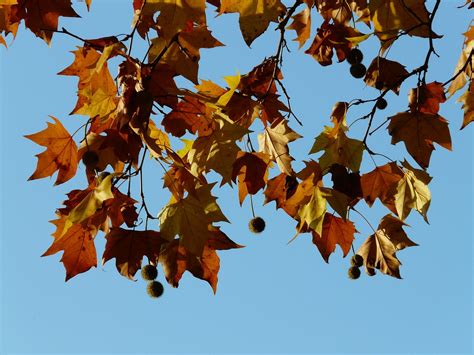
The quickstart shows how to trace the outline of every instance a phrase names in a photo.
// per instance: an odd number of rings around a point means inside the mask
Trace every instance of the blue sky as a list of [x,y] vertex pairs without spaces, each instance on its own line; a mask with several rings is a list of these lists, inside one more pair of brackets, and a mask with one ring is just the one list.
[[[415,212],[409,216],[407,234],[421,246],[399,252],[403,281],[379,275],[352,281],[347,278],[348,258],[342,260],[339,248],[326,265],[306,233],[287,246],[287,242],[294,234],[294,222],[271,204],[262,207],[262,196],[254,197],[257,213],[267,221],[267,229],[260,236],[252,235],[246,227],[251,215],[248,199],[240,209],[236,189],[213,189],[225,213],[232,223],[224,225],[223,230],[235,241],[248,247],[239,250],[221,252],[221,267],[217,294],[205,283],[185,274],[177,290],[165,285],[165,295],[156,301],[146,295],[144,281],[132,282],[119,276],[112,261],[64,283],[64,267],[59,263],[60,255],[40,258],[52,240],[53,227],[49,222],[69,190],[86,186],[82,166],[77,178],[54,189],[52,178],[27,182],[36,164],[35,155],[43,149],[22,137],[44,128],[49,114],[59,117],[72,132],[84,122],[82,116],[67,116],[75,105],[77,78],[54,75],[73,61],[72,50],[81,43],[69,37],[56,35],[50,48],[22,27],[15,42],[8,49],[0,48],[1,182],[0,353],[263,353],[472,353],[472,346],[473,126],[459,131],[463,112],[453,99],[442,105],[440,113],[449,120],[453,141],[453,153],[437,146],[430,164],[432,204],[428,214],[430,226]],[[347,62],[323,68],[292,42],[284,63],[283,72],[294,110],[304,123],[303,129],[294,122],[289,125],[305,137],[290,146],[292,155],[305,160],[315,137],[329,121],[330,108],[337,101],[374,97],[376,91],[350,76]],[[238,28],[237,15],[208,17],[213,34],[227,46],[203,51],[199,77],[223,84],[222,76],[246,72],[275,52],[278,38],[272,30],[256,40],[251,49],[246,48]],[[442,1],[435,30],[445,36],[435,44],[441,58],[434,58],[430,66],[429,81],[446,81],[452,74],[472,12],[456,8],[460,1]],[[61,24],[82,37],[91,38],[130,32],[131,1],[94,0],[90,14],[80,2],[76,7],[84,19],[63,20]],[[427,46],[423,41],[408,37],[391,50],[388,58],[400,61],[410,69],[421,64]],[[146,184],[150,188],[149,199],[155,212],[166,202],[158,169],[150,169]],[[406,93],[414,82],[403,84],[401,97],[389,94],[389,107],[376,118],[376,123],[407,108]],[[407,156],[402,145],[392,146],[385,129],[369,140],[371,145],[396,158]],[[372,210],[361,209],[374,225],[387,212],[377,203]],[[367,66],[377,52],[377,42],[369,41],[361,45]],[[359,233],[356,240],[357,248],[371,232],[363,220],[354,217]],[[366,125],[356,124],[349,135],[360,138]],[[348,121],[368,112],[368,106],[349,114]],[[104,248],[103,238],[97,237],[98,251]],[[370,161],[361,168],[363,172],[374,168]]]

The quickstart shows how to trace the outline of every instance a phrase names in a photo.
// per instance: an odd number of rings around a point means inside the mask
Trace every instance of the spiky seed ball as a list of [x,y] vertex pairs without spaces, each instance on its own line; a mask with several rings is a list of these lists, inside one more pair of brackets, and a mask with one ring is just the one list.
[[361,63],[363,59],[363,54],[359,49],[355,48],[353,49],[351,49],[346,59],[347,59],[347,62],[352,65],[355,64]]
[[164,288],[161,282],[157,281],[152,281],[148,283],[147,288],[147,292],[149,296],[153,298],[157,298],[161,296],[163,294],[164,290]]
[[256,233],[261,233],[265,228],[265,222],[263,218],[259,217],[255,217],[249,221],[249,228],[251,232]]
[[361,255],[357,254],[356,254],[352,256],[351,261],[351,266],[360,267],[363,265],[363,257]]
[[157,268],[155,266],[148,264],[143,267],[141,271],[141,276],[144,280],[149,281],[155,280],[157,278],[158,274]]
[[384,110],[387,106],[388,105],[387,101],[383,98],[379,98],[376,103],[376,107],[380,110]]
[[94,151],[88,150],[83,154],[82,159],[83,164],[88,168],[93,169],[96,167],[99,161],[99,158],[96,152]]
[[349,268],[348,272],[348,276],[349,278],[354,280],[359,278],[361,273],[359,268],[355,266],[353,266]]
[[367,275],[372,276],[374,276],[376,273],[375,269],[370,267],[369,266],[366,270]]
[[366,67],[362,63],[359,63],[351,65],[350,70],[351,75],[355,78],[363,78],[366,73]]

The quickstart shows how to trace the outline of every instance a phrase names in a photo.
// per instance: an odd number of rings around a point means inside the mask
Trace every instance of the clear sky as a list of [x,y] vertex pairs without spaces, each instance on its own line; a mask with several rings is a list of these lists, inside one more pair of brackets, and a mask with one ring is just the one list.
[[[75,105],[77,78],[54,75],[72,62],[74,56],[67,52],[82,44],[67,36],[56,35],[50,48],[21,27],[16,41],[8,49],[0,48],[1,181],[0,353],[274,353],[472,353],[473,125],[459,132],[463,112],[453,99],[442,105],[440,113],[450,121],[454,149],[452,153],[437,146],[429,171],[435,177],[430,185],[433,196],[428,226],[416,212],[407,219],[409,236],[421,246],[400,251],[402,280],[380,275],[370,278],[363,274],[357,282],[347,279],[348,258],[342,260],[339,248],[326,265],[306,233],[287,246],[296,225],[283,211],[275,211],[274,203],[261,207],[262,197],[255,197],[257,213],[267,221],[267,229],[260,236],[252,235],[246,227],[251,214],[248,198],[241,209],[238,205],[237,189],[213,189],[232,224],[223,225],[223,230],[235,241],[248,247],[239,250],[222,252],[217,295],[213,294],[208,284],[185,273],[178,290],[165,285],[165,295],[158,300],[146,296],[144,281],[131,282],[118,274],[112,261],[64,283],[65,273],[59,255],[39,258],[50,244],[53,227],[49,222],[69,190],[86,187],[82,166],[77,178],[54,189],[52,178],[27,182],[36,165],[35,155],[43,149],[22,137],[44,128],[49,114],[59,117],[72,132],[85,121],[82,116],[67,116]],[[329,121],[330,108],[337,101],[374,97],[376,91],[350,76],[347,62],[323,68],[292,42],[284,63],[283,72],[294,110],[304,123],[303,129],[293,121],[290,126],[306,137],[291,145],[292,155],[305,160],[315,137]],[[251,50],[246,48],[238,28],[237,16],[208,17],[214,36],[228,46],[202,52],[200,78],[213,80],[224,86],[223,76],[247,72],[275,51],[278,39],[273,29],[256,40]],[[464,1],[443,1],[434,28],[445,37],[435,44],[441,58],[433,58],[428,80],[445,82],[453,72],[472,12],[455,8]],[[131,1],[94,0],[90,14],[80,2],[75,6],[84,19],[65,19],[60,24],[82,37],[91,38],[130,32]],[[426,43],[415,39],[405,39],[391,50],[388,58],[401,61],[409,70],[423,63]],[[376,117],[376,123],[407,108],[406,93],[414,82],[403,84],[401,97],[390,94],[388,108]],[[403,145],[391,146],[387,130],[380,130],[369,142],[379,150],[399,159],[404,153]],[[147,180],[155,212],[167,202],[157,170],[152,169]],[[377,53],[376,41],[370,41],[361,45],[367,66]],[[388,212],[378,203],[372,210],[361,209],[374,224]],[[371,232],[362,219],[356,218],[358,247]],[[368,106],[349,114],[348,121],[368,112]],[[364,123],[355,126],[351,136],[361,138]],[[105,242],[100,235],[96,240],[100,256]],[[363,165],[362,172],[373,169],[372,163]]]

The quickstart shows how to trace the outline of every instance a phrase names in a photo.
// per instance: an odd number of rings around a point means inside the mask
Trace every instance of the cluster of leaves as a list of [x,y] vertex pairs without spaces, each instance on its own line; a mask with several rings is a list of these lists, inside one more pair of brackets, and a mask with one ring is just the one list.
[[[114,259],[119,273],[132,280],[146,256],[151,265],[161,264],[168,282],[176,288],[185,270],[208,282],[216,292],[219,261],[217,250],[241,248],[220,229],[219,222],[228,222],[211,191],[216,183],[208,181],[210,173],[216,173],[221,186],[237,184],[240,205],[247,197],[263,192],[266,204],[273,201],[296,222],[296,234],[311,233],[313,242],[326,262],[339,244],[345,257],[353,248],[356,227],[348,215],[361,200],[371,207],[377,198],[391,212],[382,218],[378,227],[361,245],[358,251],[367,270],[375,270],[400,279],[398,250],[416,245],[404,232],[405,220],[413,209],[426,219],[431,197],[428,185],[431,179],[427,172],[435,143],[451,150],[451,140],[447,120],[438,114],[440,104],[469,83],[460,99],[464,112],[463,128],[473,121],[474,93],[472,75],[474,29],[470,25],[454,76],[444,83],[426,81],[430,60],[435,52],[434,43],[440,36],[431,28],[441,0],[429,12],[423,0],[298,0],[288,7],[278,0],[133,0],[133,31],[121,39],[116,36],[93,39],[84,39],[58,26],[58,17],[77,17],[70,0],[0,0],[0,42],[6,46],[4,35],[15,35],[21,21],[37,36],[49,44],[55,32],[73,36],[84,44],[75,50],[73,63],[58,74],[78,77],[77,103],[71,114],[87,116],[87,122],[71,136],[56,117],[43,131],[26,136],[47,149],[38,155],[38,165],[30,179],[44,178],[57,173],[56,184],[62,184],[75,176],[82,158],[89,186],[69,192],[63,206],[56,211],[54,241],[44,256],[63,251],[62,258],[68,279],[97,265],[97,254],[93,239],[102,231],[107,241],[102,261]],[[286,31],[294,31],[300,49],[312,38],[306,52],[322,66],[332,65],[335,53],[338,62],[346,60],[353,49],[372,36],[377,36],[382,47],[363,74],[366,85],[375,88],[375,99],[335,103],[330,122],[316,138],[309,154],[320,154],[315,160],[304,161],[304,169],[293,170],[289,144],[302,137],[290,127],[292,121],[302,124],[292,111],[281,68],[287,44]],[[248,46],[274,22],[280,34],[275,53],[246,74],[226,77],[226,89],[210,81],[198,81],[200,50],[224,45],[211,34],[206,22],[206,8],[209,4],[220,14],[239,13],[239,23],[243,38]],[[367,138],[386,123],[393,143],[403,142],[408,153],[421,168],[415,168],[407,161],[392,161],[363,173],[359,172],[363,157],[381,155],[368,147]],[[157,216],[150,212],[145,199],[142,172],[147,156],[163,168],[164,188],[169,190],[171,198]],[[430,46],[421,65],[408,72],[403,64],[387,59],[388,48],[405,36],[424,37]],[[408,110],[387,118],[383,125],[372,128],[374,116],[387,105],[384,98],[389,91],[399,94],[404,80],[417,76],[417,86],[409,91]],[[350,138],[347,118],[353,105],[373,105],[361,120],[368,124],[362,139]],[[144,60],[132,55],[133,39],[139,36],[150,44]],[[195,84],[194,90],[178,88],[175,79],[180,76]],[[114,79],[109,70],[109,61],[119,59],[118,76]],[[135,200],[131,195],[131,182],[138,180],[141,195]],[[254,129],[262,125],[264,129],[257,133],[258,149],[253,147]],[[148,219],[158,219],[159,228],[148,230]],[[329,174],[333,186],[324,186],[323,177]],[[316,33],[312,34],[311,21],[320,21]],[[140,214],[146,218],[145,229],[140,231]],[[85,132],[78,145],[73,137],[79,132]],[[277,169],[280,173],[269,179],[270,171]]]

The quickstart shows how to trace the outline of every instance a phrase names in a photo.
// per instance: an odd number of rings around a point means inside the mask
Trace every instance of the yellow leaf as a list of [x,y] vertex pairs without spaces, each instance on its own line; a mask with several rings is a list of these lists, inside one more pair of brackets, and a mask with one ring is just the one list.
[[420,213],[428,224],[427,213],[431,200],[431,194],[427,185],[429,176],[424,171],[412,168],[412,167],[405,163],[404,166],[406,170],[404,176],[398,183],[396,187],[396,192],[394,196],[396,210],[398,215],[401,220],[405,220],[411,211],[411,209],[414,209]]
[[304,205],[300,207],[298,211],[298,215],[300,219],[300,230],[304,228],[304,223],[308,227],[313,230],[320,235],[322,234],[322,228],[323,224],[324,216],[326,212],[326,199],[318,186],[315,186],[313,192],[309,201]]
[[210,194],[213,185],[205,185],[196,190],[196,197],[190,194],[185,198],[169,204],[160,212],[158,216],[160,223],[160,230],[162,237],[170,241],[174,239],[177,234],[180,238],[180,242],[186,250],[197,256],[201,256],[205,245],[208,239],[212,237],[213,232],[209,230],[209,226],[214,222],[223,221],[227,221],[216,202],[216,198]]
[[241,78],[241,77],[239,72],[236,76],[230,76],[224,77],[224,79],[228,85],[229,86],[229,90],[227,92],[220,96],[217,102],[217,105],[223,106],[227,105],[238,86]]
[[299,138],[301,138],[301,136],[290,128],[286,120],[280,120],[282,121],[277,121],[271,126],[267,126],[264,131],[265,132],[258,135],[259,151],[266,153],[270,156],[272,160],[276,162],[280,169],[280,171],[288,175],[292,175],[293,171],[291,165],[291,161],[294,160],[289,153],[288,143],[294,141]]
[[280,0],[221,0],[220,14],[227,13],[233,13],[237,12],[240,14],[239,21],[241,31],[244,39],[248,46],[250,46],[254,40],[266,30],[270,22],[277,22],[279,16],[282,16],[287,10]]

